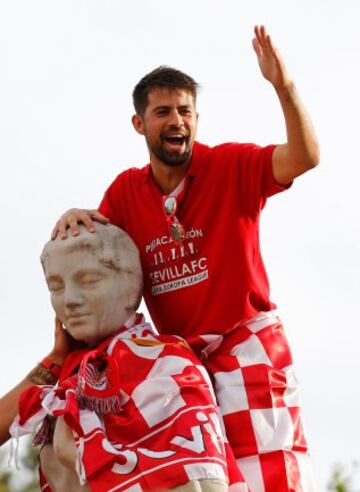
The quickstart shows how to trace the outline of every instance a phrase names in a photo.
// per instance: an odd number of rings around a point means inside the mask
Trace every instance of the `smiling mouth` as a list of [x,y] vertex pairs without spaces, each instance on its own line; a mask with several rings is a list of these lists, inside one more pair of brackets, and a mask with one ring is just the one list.
[[170,145],[171,147],[176,148],[180,148],[187,144],[189,138],[187,136],[181,135],[173,135],[169,136],[165,136],[163,139],[163,141]]

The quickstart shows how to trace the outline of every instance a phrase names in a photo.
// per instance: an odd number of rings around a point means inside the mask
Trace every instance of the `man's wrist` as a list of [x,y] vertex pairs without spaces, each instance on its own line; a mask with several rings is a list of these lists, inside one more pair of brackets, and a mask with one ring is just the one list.
[[64,363],[66,358],[66,356],[64,356],[55,351],[52,351],[44,358],[49,359],[52,361],[53,365],[54,364],[61,367]]
[[274,85],[275,90],[277,93],[279,97],[282,97],[287,99],[293,97],[296,93],[296,86],[293,80],[292,79],[288,79],[288,80],[282,82],[276,85]]
[[55,363],[50,357],[46,357],[38,364],[44,368],[48,370],[51,374],[58,379],[60,376],[62,365]]
[[62,364],[58,364],[55,360],[59,360],[59,358],[53,358],[51,354],[42,360],[28,375],[27,378],[32,384],[41,385],[51,384],[52,385],[56,383],[59,379],[62,367]]

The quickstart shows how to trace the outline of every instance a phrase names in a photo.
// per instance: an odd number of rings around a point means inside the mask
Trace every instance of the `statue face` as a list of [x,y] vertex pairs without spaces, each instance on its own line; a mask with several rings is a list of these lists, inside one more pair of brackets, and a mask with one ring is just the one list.
[[[51,295],[51,301],[56,314],[72,337],[88,344],[94,344],[105,338],[117,330],[133,314],[136,302],[134,293],[134,280],[128,271],[114,268],[101,261],[101,245],[96,233],[82,233],[78,238],[70,237],[64,241],[58,240],[48,244],[45,249],[47,253],[44,262],[44,267],[46,279]],[[128,251],[124,250],[120,256],[126,255]],[[135,289],[138,293],[139,285]]]

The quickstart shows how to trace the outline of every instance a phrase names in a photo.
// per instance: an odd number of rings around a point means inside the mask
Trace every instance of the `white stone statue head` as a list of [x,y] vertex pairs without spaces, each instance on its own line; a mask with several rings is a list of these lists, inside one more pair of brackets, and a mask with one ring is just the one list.
[[89,233],[84,226],[80,226],[81,234],[75,237],[69,235],[67,239],[63,240],[59,238],[46,244],[41,255],[41,260],[46,280],[51,296],[51,302],[56,314],[72,337],[89,345],[95,344],[113,333],[119,328],[135,313],[140,301],[142,292],[142,274],[138,250],[135,244],[124,231],[113,225],[104,225],[96,223],[96,233]]

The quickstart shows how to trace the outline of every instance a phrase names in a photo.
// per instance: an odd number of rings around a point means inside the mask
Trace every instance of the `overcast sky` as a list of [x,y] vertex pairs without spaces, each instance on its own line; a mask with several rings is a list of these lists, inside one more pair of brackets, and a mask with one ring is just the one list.
[[283,54],[316,127],[322,151],[321,166],[297,180],[292,189],[269,200],[262,219],[262,249],[271,282],[272,298],[277,304],[289,337],[302,387],[304,418],[320,491],[325,491],[332,464],[360,459],[360,421],[359,302],[359,190],[360,38],[359,30],[360,8],[359,1],[303,0],[254,0],[247,2],[228,0],[185,0],[176,3],[163,0],[0,0],[0,174],[1,248],[0,264],[1,313],[0,394],[5,392],[48,352],[52,344],[53,314],[39,261],[40,251],[60,213],[71,207],[97,207],[107,187],[118,173],[130,166],[143,166],[147,161],[146,145],[130,126],[132,86],[146,73],[160,64],[169,64],[191,74],[202,86],[198,107],[200,118],[198,140],[211,145],[227,141],[281,143],[285,137],[283,118],[273,89],[261,76],[251,44],[255,23],[265,23]]

